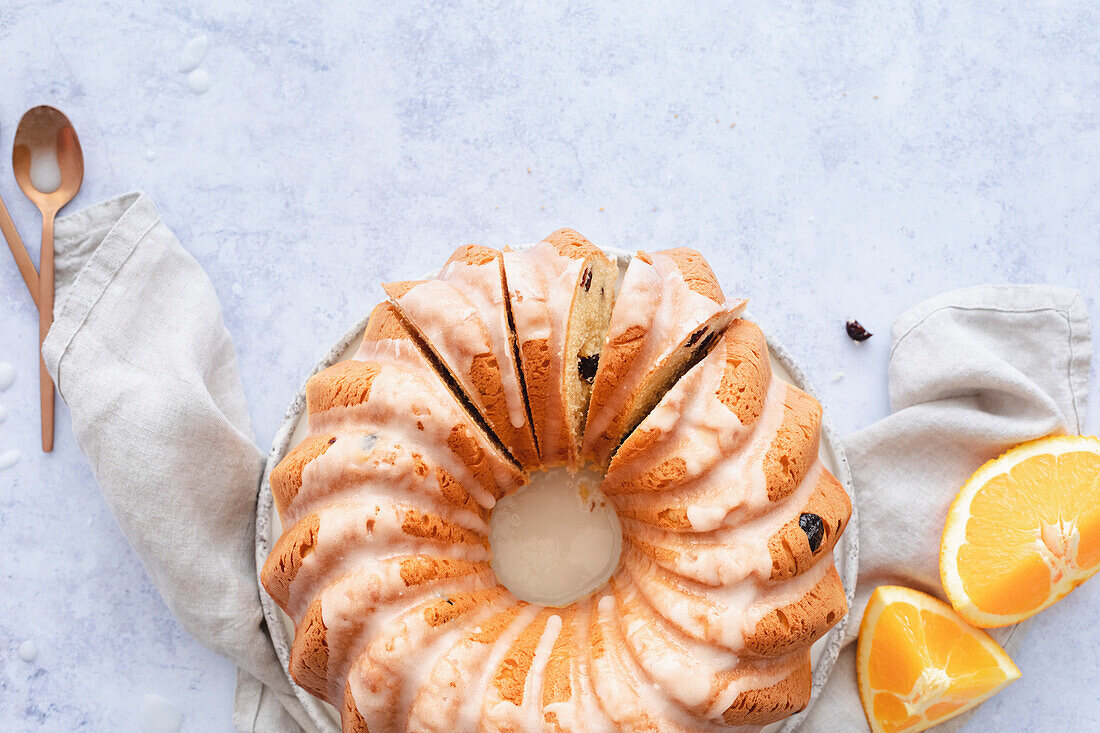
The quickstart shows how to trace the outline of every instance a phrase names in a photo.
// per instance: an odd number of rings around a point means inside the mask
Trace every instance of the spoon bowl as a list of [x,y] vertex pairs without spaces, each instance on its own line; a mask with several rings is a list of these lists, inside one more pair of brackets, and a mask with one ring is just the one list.
[[[24,114],[16,130],[12,158],[13,171],[17,182],[25,195],[43,212],[51,211],[55,214],[75,196],[82,184],[84,169],[82,151],[74,128],[66,116],[54,107],[44,105],[33,108]],[[59,185],[51,191],[43,191],[36,187],[32,174],[33,156],[56,154],[60,177]]]
[[[40,349],[52,324],[54,301],[54,220],[58,211],[73,199],[82,184],[84,171],[82,151],[75,130],[66,116],[50,105],[31,108],[21,119],[16,132],[12,156],[13,173],[22,191],[40,210],[43,220],[38,289]],[[53,451],[54,387],[40,354],[40,384],[43,451]],[[55,155],[57,168],[52,170],[51,190],[42,190],[36,184],[36,177],[41,183],[42,175],[35,175],[33,168],[34,158],[45,155]]]

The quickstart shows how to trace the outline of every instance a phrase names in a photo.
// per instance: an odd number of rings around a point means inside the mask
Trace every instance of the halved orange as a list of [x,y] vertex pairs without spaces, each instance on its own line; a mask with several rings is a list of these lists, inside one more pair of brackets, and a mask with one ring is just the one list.
[[1025,443],[984,464],[966,483],[950,508],[941,540],[940,572],[944,588],[954,608],[969,622],[983,628],[999,627],[1020,621],[1057,602],[1100,569],[1100,438],[1085,436],[1054,436]]
[[1020,671],[1000,646],[986,633],[967,624],[948,604],[921,592],[898,586],[879,586],[872,594],[863,617],[857,644],[857,675],[861,700],[873,733],[897,733],[923,730],[974,707],[1020,677]]

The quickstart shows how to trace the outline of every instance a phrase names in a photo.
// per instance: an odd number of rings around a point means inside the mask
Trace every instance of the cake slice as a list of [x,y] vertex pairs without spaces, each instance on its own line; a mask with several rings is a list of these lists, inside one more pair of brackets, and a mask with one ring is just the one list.
[[382,286],[403,318],[423,346],[447,373],[448,379],[477,410],[500,441],[524,468],[534,468],[538,463],[538,455],[516,360],[504,286],[503,258],[501,251],[477,245],[467,245],[457,249],[434,280],[391,282]]
[[618,271],[615,263],[597,247],[573,230],[560,228],[530,250],[504,252],[505,275],[521,368],[529,401],[531,418],[544,467],[576,466],[581,432],[586,418],[592,382],[597,372],[601,349],[611,314]]
[[624,438],[635,428],[679,377],[704,356],[728,325],[744,307],[745,300],[727,302],[711,269],[701,254],[688,248],[676,248],[650,254],[639,252],[629,264],[611,319],[593,385],[580,458],[605,469]]

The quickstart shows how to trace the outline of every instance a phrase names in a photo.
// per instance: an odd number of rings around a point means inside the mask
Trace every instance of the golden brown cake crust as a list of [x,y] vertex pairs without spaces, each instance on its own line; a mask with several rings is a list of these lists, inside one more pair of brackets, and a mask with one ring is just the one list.
[[413,340],[412,334],[401,320],[394,306],[385,300],[374,308],[368,320],[364,335],[364,342],[388,340]]
[[745,637],[745,648],[749,653],[764,657],[779,656],[810,645],[819,638],[848,612],[842,583],[835,567],[831,567],[820,581],[800,599],[770,612],[757,622],[753,632]]
[[783,679],[771,686],[741,692],[730,707],[722,714],[723,721],[728,725],[764,725],[780,720],[804,709],[809,701],[812,685],[812,668],[808,650],[806,650],[793,670]]
[[495,260],[498,261],[503,257],[501,251],[485,246],[474,244],[468,244],[461,246],[455,250],[446,262],[445,266],[455,262],[461,262],[469,265],[478,266],[488,264]]
[[777,435],[764,459],[764,467],[767,478],[767,491],[769,500],[776,502],[786,498],[799,485],[818,455],[820,435],[821,407],[817,400],[790,384],[784,399],[784,416]]
[[750,321],[738,318],[727,329],[720,344],[725,350],[726,367],[717,394],[718,399],[736,414],[742,425],[752,425],[763,412],[771,373],[769,354],[765,338],[758,326]]
[[[477,321],[484,343],[478,345],[487,350],[473,355],[466,373],[458,373],[468,367],[457,359],[466,359],[467,353],[458,354],[446,348],[447,340],[432,325],[438,326],[438,312],[402,301],[403,297],[429,280],[386,282],[382,287],[394,305],[397,317],[419,348],[430,353],[432,363],[449,389],[460,402],[471,403],[495,437],[519,464],[526,469],[538,467],[538,454],[532,427],[526,420],[519,427],[513,424],[504,382],[503,369],[513,367],[510,360],[513,350],[511,339],[504,345],[510,361],[503,365],[493,351],[494,336],[484,320]],[[492,287],[499,288],[499,295],[507,298],[504,288],[503,255],[499,250],[472,244],[457,248],[446,264],[461,263],[473,266],[494,265]],[[468,292],[457,287],[449,291],[457,303],[469,304]],[[522,400],[522,388],[518,387],[517,398]],[[467,285],[480,289],[482,282]],[[522,381],[517,365],[516,379]],[[487,294],[492,302],[497,293]],[[500,316],[506,320],[506,312],[500,312]],[[447,282],[445,272],[441,282]]]
[[349,360],[340,362],[319,372],[308,380],[306,392],[307,398],[307,409],[310,414],[322,412],[339,407],[348,407],[368,402],[373,381],[382,370],[382,366],[376,363]]
[[577,232],[568,228],[561,228],[548,235],[543,241],[552,245],[560,255],[574,259],[595,259],[610,263],[611,261],[603,251]]
[[290,587],[305,558],[311,553],[316,545],[321,519],[315,514],[310,514],[292,527],[284,531],[277,541],[261,570],[261,581],[265,589],[284,611],[288,609]]
[[813,493],[801,510],[801,514],[812,514],[820,518],[824,535],[816,549],[811,548],[808,536],[799,523],[799,518],[792,519],[773,534],[767,543],[773,562],[770,579],[777,582],[788,580],[807,571],[819,561],[831,557],[832,550],[843,532],[851,515],[851,502],[840,482],[828,471],[822,470]]
[[367,723],[359,712],[350,689],[350,683],[345,688],[341,712],[342,733],[370,733]]
[[720,285],[709,264],[701,253],[693,249],[681,247],[660,251],[659,254],[669,257],[676,265],[689,288],[717,303],[724,303],[725,297]]
[[[545,669],[542,694],[542,704],[544,708],[548,705],[569,700],[572,695],[571,670],[576,649],[576,607],[569,607],[557,610],[562,620],[562,627],[553,647]],[[558,721],[554,712],[547,712],[543,717],[549,725],[553,725]]]
[[302,474],[306,465],[326,452],[338,439],[333,433],[305,439],[291,450],[270,473],[269,480],[275,502],[280,515],[283,516],[302,487]]
[[533,661],[535,648],[545,628],[546,623],[551,614],[550,610],[542,609],[535,620],[524,629],[514,642],[495,672],[492,683],[496,688],[501,698],[518,706],[522,704],[525,682]]
[[323,619],[320,599],[315,599],[310,605],[304,617],[297,625],[294,643],[292,645],[288,671],[296,683],[312,695],[328,702],[327,692],[329,652],[327,636],[328,630]]

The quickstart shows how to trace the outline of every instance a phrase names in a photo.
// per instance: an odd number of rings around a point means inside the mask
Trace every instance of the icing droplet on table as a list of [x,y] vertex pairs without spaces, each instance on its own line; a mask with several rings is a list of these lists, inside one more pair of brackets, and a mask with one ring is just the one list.
[[20,451],[12,449],[0,453],[0,470],[4,470],[13,466],[17,463],[21,456]]
[[23,661],[29,663],[33,662],[37,659],[38,653],[38,648],[35,642],[31,640],[26,640],[21,643],[18,649],[18,654]]
[[35,148],[31,152],[30,178],[32,185],[42,193],[49,193],[55,191],[61,184],[61,174],[55,148]]
[[157,695],[147,694],[143,697],[141,713],[141,733],[178,733],[182,724],[182,712],[171,702]]
[[13,366],[7,362],[0,362],[0,391],[8,389],[14,381],[15,377],[15,371]]
[[188,84],[191,91],[196,94],[202,94],[209,90],[211,83],[210,77],[208,73],[205,69],[197,69],[188,74]]
[[201,35],[189,40],[181,54],[178,68],[181,73],[190,73],[199,67],[203,61],[208,49],[208,39],[206,35]]

